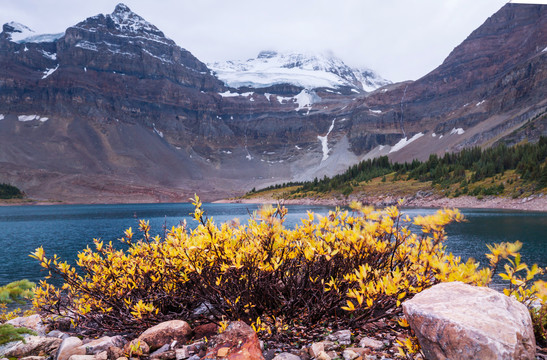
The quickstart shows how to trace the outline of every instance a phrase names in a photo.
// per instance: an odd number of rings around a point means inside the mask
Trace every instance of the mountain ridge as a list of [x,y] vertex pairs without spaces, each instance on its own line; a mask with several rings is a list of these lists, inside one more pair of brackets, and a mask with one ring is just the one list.
[[208,66],[165,36],[161,31],[125,6],[119,5],[112,14],[93,16],[67,29],[63,36],[50,42],[13,43],[3,31],[0,40],[0,181],[14,184],[33,197],[78,202],[183,201],[198,191],[206,201],[239,194],[253,187],[333,175],[366,158],[384,155],[398,161],[427,158],[430,153],[441,154],[474,145],[488,146],[505,138],[516,141],[527,135],[538,136],[546,131],[547,52],[541,52],[547,44],[547,6],[507,4],[495,14],[449,55],[442,65],[419,80],[385,85],[380,89],[366,93],[344,92],[329,88],[306,89],[289,84],[280,84],[267,88],[230,88],[212,74]]

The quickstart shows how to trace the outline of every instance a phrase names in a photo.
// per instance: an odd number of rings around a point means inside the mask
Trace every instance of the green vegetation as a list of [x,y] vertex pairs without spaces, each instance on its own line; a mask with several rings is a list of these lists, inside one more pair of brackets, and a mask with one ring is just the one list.
[[37,335],[34,331],[23,327],[16,328],[10,324],[2,323],[21,315],[28,315],[28,313],[23,313],[20,308],[8,312],[6,304],[14,302],[23,303],[25,302],[23,301],[32,298],[35,284],[25,279],[19,281],[13,282],[4,286],[0,287],[0,324],[0,337],[0,345],[13,341],[24,340],[24,338],[20,335],[25,334]]
[[36,335],[36,332],[26,328],[22,327],[16,328],[10,324],[0,324],[0,345],[10,342],[15,341],[20,341],[18,340],[24,341],[22,334],[27,334]]
[[[385,189],[390,181],[398,184],[403,191],[414,182],[425,183],[448,196],[470,195],[479,197],[493,195],[506,195],[517,197],[535,192],[547,187],[547,137],[541,137],[537,143],[527,143],[508,148],[505,144],[483,150],[478,147],[465,149],[458,153],[447,153],[442,157],[432,154],[426,162],[415,160],[409,163],[393,163],[385,156],[360,162],[343,173],[330,178],[326,177],[308,182],[277,185],[246,194],[251,195],[262,192],[282,189],[288,186],[292,186],[291,190],[284,193],[288,197],[300,197],[324,194],[331,192],[340,193],[346,196],[355,191],[371,192]],[[380,177],[382,182],[372,189],[367,187]]]
[[0,186],[0,199],[8,199],[21,198],[23,197],[23,193],[16,187],[9,184],[1,183]]
[[0,303],[4,303],[6,304],[14,302],[23,303],[27,299],[32,298],[33,293],[33,289],[35,286],[35,284],[25,279],[17,281],[8,284],[4,286],[0,287]]

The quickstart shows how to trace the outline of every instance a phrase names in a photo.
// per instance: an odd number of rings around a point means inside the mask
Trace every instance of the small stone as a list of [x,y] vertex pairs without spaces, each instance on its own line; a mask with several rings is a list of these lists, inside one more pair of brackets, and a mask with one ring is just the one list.
[[320,351],[316,357],[317,360],[331,360],[332,358],[332,357],[328,355],[325,351]]
[[116,347],[112,346],[114,347],[110,347],[107,351],[108,359],[117,359],[125,356],[124,351],[122,348]]
[[168,344],[166,344],[164,345],[150,354],[150,357],[152,357],[160,354],[169,350],[170,349],[170,345]]
[[67,360],[97,360],[95,355],[73,355]]
[[372,338],[367,337],[363,337],[359,342],[359,346],[363,348],[370,348],[374,350],[381,350],[385,346],[383,342]]
[[60,345],[56,356],[56,360],[67,360],[73,355],[86,355],[86,350],[82,347],[83,343],[79,338],[75,337],[69,337],[64,339]]
[[202,350],[206,359],[215,359],[215,357],[219,357],[219,351],[223,352],[222,348],[228,348],[228,352],[225,357],[230,360],[263,360],[264,358],[260,349],[259,341],[256,332],[248,325],[240,321],[232,321],[228,326],[224,332],[212,338],[210,348],[206,351]]
[[228,354],[230,350],[230,348],[228,347],[224,347],[219,349],[218,348],[217,355],[219,357],[226,357]]
[[85,344],[84,347],[86,351],[86,354],[91,355],[99,353],[107,350],[111,347],[124,347],[125,341],[121,336],[117,336],[111,337],[106,336],[95,340],[93,340]]
[[63,340],[71,336],[67,334],[58,330],[53,330],[46,334],[47,337],[50,337],[59,338]]
[[350,349],[347,349],[343,351],[342,355],[344,359],[345,360],[353,360],[359,357],[360,355],[356,353],[356,352]]
[[18,360],[45,360],[48,358],[44,356],[30,356],[28,357],[24,357]]
[[168,350],[154,355],[150,355],[149,359],[152,360],[169,360],[176,359],[176,354],[174,350]]
[[107,360],[108,358],[108,356],[107,351],[103,351],[95,355],[96,360]]
[[186,359],[190,357],[189,346],[183,346],[182,348],[178,349],[175,350],[175,354],[176,360],[182,360]]
[[218,325],[214,323],[207,323],[209,324],[205,324],[197,326],[196,326],[193,333],[194,333],[194,339],[197,340],[201,339],[205,337],[210,338],[218,334]]
[[153,327],[148,329],[140,335],[138,339],[145,341],[147,343],[151,350],[155,350],[166,344],[171,344],[174,340],[184,344],[191,336],[192,330],[186,321],[179,320],[171,320],[159,324]]
[[367,354],[369,354],[371,349],[367,348],[349,347],[344,350],[348,350],[353,352],[357,354],[359,358],[360,357],[365,358]]
[[325,346],[323,342],[317,342],[319,343],[314,343],[311,345],[309,350],[310,356],[317,358],[321,352],[324,352],[325,348]]
[[327,339],[332,341],[336,341],[341,345],[347,345],[351,344],[351,331],[349,330],[341,330],[327,336]]
[[283,352],[274,357],[273,360],[300,360],[302,359],[298,356],[287,352]]

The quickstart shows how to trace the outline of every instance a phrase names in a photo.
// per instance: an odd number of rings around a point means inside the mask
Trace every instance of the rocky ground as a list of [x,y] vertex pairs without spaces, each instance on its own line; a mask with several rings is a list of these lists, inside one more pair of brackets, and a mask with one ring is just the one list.
[[[422,208],[442,208],[447,207],[454,208],[472,208],[497,209],[547,212],[547,196],[544,194],[538,194],[523,198],[512,198],[493,196],[487,196],[481,199],[470,196],[462,196],[454,198],[449,198],[428,193],[420,193],[406,198],[405,197],[403,207]],[[274,204],[280,202],[284,204],[319,205],[344,206],[355,200],[367,204],[371,204],[380,207],[392,205],[396,205],[399,199],[395,197],[387,195],[372,196],[358,195],[352,195],[347,198],[341,196],[337,198],[312,198],[284,199],[280,200],[267,196],[254,196],[251,198],[239,198],[222,200],[216,202],[223,203],[257,203],[261,204],[272,203]]]
[[27,318],[19,318],[11,322],[34,329],[38,334],[37,336],[26,335],[26,343],[14,342],[0,346],[0,357],[33,360],[43,360],[47,359],[66,360],[124,359],[133,358],[192,360],[225,358],[230,359],[300,360],[322,359],[395,359],[398,353],[397,340],[404,340],[408,334],[406,330],[392,322],[379,321],[354,330],[333,330],[328,326],[318,326],[313,329],[293,327],[278,337],[269,336],[261,341],[251,327],[241,322],[231,322],[224,331],[220,331],[218,325],[213,323],[197,326],[193,329],[184,321],[176,320],[165,322],[147,330],[135,339],[119,336],[104,336],[96,339],[84,338],[69,330],[65,331],[53,330],[43,324],[38,314]]
[[[339,326],[338,322],[318,322],[313,327],[292,325],[273,332],[256,333],[251,326],[239,321],[218,324],[214,322],[196,324],[193,328],[184,320],[169,320],[151,327],[139,334],[111,335],[93,338],[86,337],[66,319],[58,317],[45,320],[38,315],[18,318],[8,321],[12,326],[32,328],[37,335],[25,335],[25,341],[13,341],[0,346],[0,360],[5,360],[14,358],[28,360],[117,360],[140,359],[175,360],[225,359],[233,360],[361,360],[414,359],[547,359],[547,349],[544,340],[537,344],[528,307],[512,298],[486,287],[477,287],[457,282],[438,284],[416,295],[402,304],[403,316],[411,327],[402,327],[403,323],[392,319],[363,323],[351,329]],[[402,355],[400,350],[411,334],[411,329],[420,343],[421,351],[412,355]]]

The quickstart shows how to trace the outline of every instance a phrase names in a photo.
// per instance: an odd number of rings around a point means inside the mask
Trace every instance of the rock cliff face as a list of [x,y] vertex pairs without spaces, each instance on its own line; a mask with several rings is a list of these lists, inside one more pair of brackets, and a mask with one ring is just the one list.
[[[454,50],[439,67],[417,81],[397,84],[367,96],[352,108],[354,121],[351,139],[352,149],[359,153],[367,152],[374,143],[372,134],[397,134],[403,138],[422,133],[426,134],[402,152],[389,155],[397,160],[415,157],[424,158],[431,152],[457,151],[464,146],[481,145],[490,145],[516,131],[529,121],[535,121],[534,126],[542,127],[545,122],[546,97],[547,75],[547,5],[506,4]],[[376,113],[372,109],[382,110]]]
[[333,174],[364,158],[385,154],[396,160],[409,160],[473,145],[488,145],[505,138],[515,141],[531,133],[538,136],[531,128],[545,129],[547,74],[547,6],[507,4],[451,53],[441,66],[418,81],[387,85],[370,93],[343,92],[330,87],[303,87],[288,83],[277,83],[267,87],[229,88],[204,64],[121,3],[112,14],[93,16],[57,35],[34,35],[30,29],[14,23],[4,25],[0,38],[0,181],[14,183],[33,197],[84,202],[185,200],[195,192],[212,199],[243,192],[254,186]]

